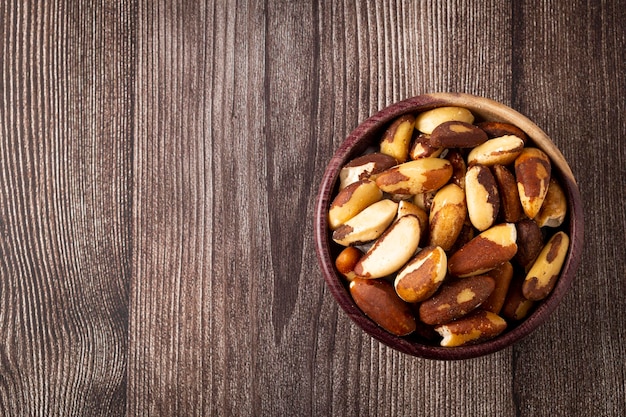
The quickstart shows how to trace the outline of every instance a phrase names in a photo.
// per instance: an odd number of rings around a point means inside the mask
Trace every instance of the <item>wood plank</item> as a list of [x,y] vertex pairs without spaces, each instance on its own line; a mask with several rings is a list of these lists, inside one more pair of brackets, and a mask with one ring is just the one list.
[[[318,415],[393,414],[440,413],[456,404],[451,416],[492,411],[511,416],[510,351],[464,363],[442,363],[409,358],[377,343],[357,329],[337,307],[325,287],[316,262],[312,238],[312,218],[317,184],[333,151],[357,123],[394,100],[432,90],[463,90],[507,100],[510,96],[510,51],[488,41],[510,25],[510,7],[502,2],[486,5],[499,11],[498,18],[487,17],[480,6],[461,3],[452,8],[432,4],[324,2],[212,3],[202,5],[141,2],[139,8],[137,97],[135,158],[134,259],[130,325],[129,414],[200,414]],[[450,381],[463,379],[464,385],[448,389]]]
[[584,204],[586,242],[580,269],[571,290],[552,319],[515,350],[515,394],[520,415],[538,416],[559,415],[593,416],[602,415],[622,415],[626,407],[626,395],[624,383],[626,350],[623,342],[626,326],[626,300],[621,294],[625,292],[623,249],[621,242],[626,234],[623,191],[626,186],[626,170],[623,163],[626,155],[623,139],[626,135],[624,119],[624,93],[626,89],[626,62],[621,51],[626,50],[626,31],[623,24],[626,14],[622,1],[575,3],[527,1],[516,3],[514,65],[517,81],[514,93],[514,105],[537,122],[553,139],[568,160],[578,180]]
[[123,415],[126,402],[126,361],[128,302],[131,253],[132,101],[128,95],[133,79],[133,4],[110,2],[100,5],[75,2],[20,1],[0,2],[0,273],[0,414],[42,416]]
[[[222,213],[214,223],[214,177],[216,173],[213,166],[214,128],[227,128],[226,123],[214,127],[215,109],[223,109],[225,118],[231,117],[232,106],[226,102],[232,92],[231,73],[216,74],[221,68],[213,68],[213,61],[231,58],[233,53],[213,43],[212,39],[230,26],[232,16],[221,15],[220,5],[188,2],[140,2],[138,9],[138,33],[134,162],[135,180],[134,184],[133,281],[130,304],[128,415],[212,415],[208,407],[215,398],[224,395],[224,386],[211,387],[206,381],[221,373],[212,366],[226,353],[218,348],[224,344],[226,324],[213,317],[225,317],[226,294],[214,289],[213,276],[233,277],[214,268],[213,255],[215,237],[214,229],[220,227]],[[225,145],[245,131],[239,129],[226,133]]]

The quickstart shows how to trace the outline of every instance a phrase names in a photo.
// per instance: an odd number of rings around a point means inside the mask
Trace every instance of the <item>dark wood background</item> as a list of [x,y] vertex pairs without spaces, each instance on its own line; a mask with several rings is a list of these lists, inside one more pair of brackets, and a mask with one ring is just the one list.
[[[291,1],[1,0],[0,5],[0,414],[4,416],[190,416],[194,415],[323,416],[622,416],[626,415],[626,281],[624,248],[626,231],[626,2],[619,0],[587,1]],[[456,362],[442,362],[408,357],[382,345],[360,331],[337,306],[324,284],[314,253],[312,218],[317,185],[333,152],[359,122],[394,101],[432,91],[461,91],[497,99],[527,115],[555,139],[579,180],[586,218],[586,243],[577,280],[552,319],[518,345],[486,357]]]

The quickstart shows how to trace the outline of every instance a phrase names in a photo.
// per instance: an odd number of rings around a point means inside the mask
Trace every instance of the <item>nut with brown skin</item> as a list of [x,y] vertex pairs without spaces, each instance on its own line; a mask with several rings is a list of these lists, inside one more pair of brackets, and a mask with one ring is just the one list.
[[416,327],[416,320],[409,305],[398,297],[392,285],[388,282],[384,280],[367,280],[359,278],[355,278],[349,285],[349,291],[355,303],[363,312],[366,315],[378,325],[387,331],[398,336],[405,336],[415,331]]
[[516,240],[517,236],[515,225],[510,223],[504,223],[492,227],[475,237],[456,252],[449,258],[448,265],[449,272],[453,275],[459,277],[468,277],[474,275],[483,274],[512,259],[517,250]]
[[417,160],[411,161],[398,165],[379,174],[376,180],[376,183],[380,189],[388,193],[407,194],[413,195],[436,190],[440,188],[448,182],[452,175],[452,166],[448,160],[437,158],[423,158]]
[[527,271],[541,251],[544,246],[544,238],[540,227],[532,219],[524,219],[516,223],[517,237],[517,242],[518,250],[514,258],[518,265],[519,265]]
[[488,275],[495,280],[495,288],[494,290],[487,299],[480,307],[482,309],[499,315],[499,313],[504,303],[508,290],[513,274],[513,265],[509,262],[505,262],[505,263],[488,272]]
[[491,277],[484,275],[480,275],[464,279],[442,284],[437,293],[433,296],[422,303],[419,309],[419,316],[420,320],[427,324],[434,325],[444,324],[460,318],[464,316],[482,304],[489,296],[495,287],[495,282]]
[[466,163],[462,155],[458,150],[450,149],[445,158],[450,161],[453,169],[453,173],[450,182],[455,184],[459,186],[460,188],[465,189],[465,177],[467,169]]
[[404,266],[398,273],[394,282],[394,287],[399,297],[405,301],[411,303],[415,303],[420,302],[432,296],[437,290],[446,276],[447,270],[447,258],[445,253],[442,248],[435,246],[430,246],[423,249]]
[[351,218],[370,205],[382,199],[383,194],[374,181],[367,180],[363,180],[352,184],[340,191],[334,199],[330,206],[328,216],[329,227],[334,230]]
[[513,135],[518,137],[526,143],[528,139],[527,135],[520,129],[518,127],[508,123],[492,121],[485,122],[481,122],[476,125],[483,130],[487,135],[490,139],[499,137],[507,135]]
[[370,153],[356,158],[347,163],[341,170],[339,174],[340,182],[340,190],[355,182],[366,179],[375,179],[376,174],[384,171],[398,164],[395,158],[381,153]]
[[346,248],[340,252],[335,261],[335,265],[340,274],[349,281],[353,280],[357,277],[354,271],[354,267],[363,255],[363,252],[357,248],[352,246]]
[[447,121],[437,126],[432,132],[430,140],[431,145],[436,147],[451,148],[472,148],[485,142],[489,139],[484,131],[472,124],[460,121]]
[[477,164],[469,167],[466,174],[465,181],[465,193],[469,218],[474,227],[480,231],[484,231],[493,225],[497,218],[500,205],[500,201],[498,189],[495,179],[490,171],[489,167]]
[[430,135],[425,134],[421,134],[416,137],[411,146],[409,153],[410,157],[414,160],[422,158],[433,157],[437,157],[443,152],[444,148],[440,147],[436,147],[432,145]]
[[472,124],[474,120],[473,114],[466,108],[451,106],[445,106],[432,109],[421,113],[416,116],[415,123],[415,128],[421,132],[428,134],[432,133],[434,129],[442,123],[449,121],[461,121]]
[[536,301],[544,299],[552,290],[557,281],[569,247],[569,236],[560,230],[550,239],[540,253],[526,276],[523,286],[523,294],[527,299]]
[[399,270],[415,253],[418,247],[420,236],[420,227],[418,218],[413,215],[406,215],[397,220],[376,240],[374,244],[359,261],[354,268],[355,273],[359,276],[365,278],[380,278],[391,274]]
[[467,160],[468,165],[479,164],[491,166],[496,164],[507,165],[513,162],[519,155],[522,151],[524,144],[523,140],[515,136],[509,135],[491,139],[472,149],[468,155]]
[[500,313],[504,318],[513,321],[520,321],[526,318],[534,305],[534,301],[528,299],[523,295],[522,288],[524,280],[524,276],[520,276],[517,272],[514,272],[505,301]]
[[537,215],[541,207],[546,196],[551,176],[551,163],[549,158],[544,152],[537,148],[529,147],[524,149],[515,161],[515,172],[521,204],[526,215],[532,219]]
[[400,163],[404,162],[408,159],[409,148],[412,136],[414,130],[415,120],[414,116],[410,114],[406,114],[396,119],[387,130],[386,130],[380,143],[380,152],[394,158]]
[[388,199],[384,199],[369,206],[337,228],[333,233],[332,237],[335,242],[343,246],[358,245],[377,239],[386,229],[392,222],[396,216],[398,204]]
[[460,319],[450,323],[437,326],[435,329],[443,338],[440,343],[441,346],[450,347],[462,346],[479,343],[494,338],[500,334],[506,329],[507,325],[506,321],[501,317],[494,313],[479,309]]
[[450,250],[457,239],[463,227],[467,214],[467,207],[465,197],[465,192],[458,186],[454,184],[448,184],[439,190],[434,197],[429,217],[429,246],[439,246],[445,251]]
[[567,200],[564,192],[561,186],[556,179],[551,177],[546,196],[539,212],[535,218],[535,220],[540,227],[559,227],[564,221],[567,211]]
[[516,179],[509,169],[502,165],[497,164],[491,167],[497,184],[500,198],[500,217],[503,221],[515,223],[521,219],[523,215],[523,211],[519,196]]

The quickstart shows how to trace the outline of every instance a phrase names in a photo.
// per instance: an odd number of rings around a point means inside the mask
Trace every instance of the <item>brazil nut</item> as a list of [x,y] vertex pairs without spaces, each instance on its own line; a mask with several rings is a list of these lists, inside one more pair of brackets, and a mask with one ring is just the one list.
[[434,328],[442,337],[440,345],[446,347],[454,347],[475,344],[492,339],[500,334],[506,329],[507,325],[506,321],[498,315],[489,311],[479,309],[462,318],[450,323],[437,326]]
[[[449,258],[448,267],[451,274],[458,277],[466,277],[474,275],[482,274],[495,268],[501,264],[511,260],[517,251],[517,247],[516,243],[517,235],[515,225],[510,223],[504,223],[492,227],[481,233],[466,244]],[[489,253],[489,257],[484,255]]]
[[500,201],[498,189],[496,182],[490,170],[487,166],[477,164],[469,167],[465,178],[465,192],[467,203],[467,210],[470,221],[479,231],[484,231],[493,225],[497,218],[500,205]]
[[520,199],[525,214],[532,219],[537,215],[541,207],[546,196],[551,176],[551,164],[547,155],[538,148],[529,147],[524,149],[515,161],[514,165]]
[[428,134],[432,133],[434,129],[442,123],[449,121],[460,121],[473,124],[474,116],[468,109],[454,106],[445,106],[436,108],[423,112],[416,116],[415,123],[415,128],[421,132]]
[[431,246],[423,249],[413,258],[398,272],[394,281],[394,287],[399,297],[408,302],[413,303],[421,302],[434,294],[441,284],[446,276],[447,270],[447,258],[443,249],[437,246]]
[[436,147],[451,148],[472,148],[482,144],[488,140],[487,134],[482,130],[474,125],[466,122],[452,120],[440,124],[432,132],[430,140],[431,145]]
[[367,179],[375,179],[375,175],[388,169],[398,164],[398,163],[394,157],[377,152],[359,156],[352,160],[342,167],[339,174],[340,182],[340,190],[355,182]]
[[356,264],[360,259],[363,255],[363,252],[356,247],[350,246],[341,251],[337,257],[335,261],[335,265],[340,274],[349,281],[355,280],[357,274],[353,271]]
[[564,191],[556,179],[552,177],[550,180],[546,196],[537,216],[536,215],[535,220],[540,227],[559,227],[564,222],[567,211],[567,202]]
[[338,193],[331,204],[329,209],[328,218],[329,227],[334,230],[364,209],[370,205],[382,199],[383,194],[374,181],[366,180],[361,180],[349,185]]
[[492,166],[492,172],[496,181],[500,198],[500,208],[499,215],[502,220],[506,222],[516,222],[521,219],[523,215],[523,211],[520,200],[516,179],[509,169],[502,165],[498,164]]
[[422,158],[417,160],[411,161],[398,165],[379,174],[376,179],[376,183],[381,190],[388,193],[407,194],[413,195],[436,190],[440,188],[448,182],[452,175],[452,167],[449,161],[439,158]]
[[438,157],[443,152],[444,148],[440,147],[433,146],[431,142],[431,136],[426,134],[421,134],[416,137],[411,146],[409,152],[410,157],[414,160],[422,158],[433,157]]
[[467,157],[468,161],[468,165],[479,164],[491,166],[496,164],[507,165],[513,162],[519,155],[522,151],[524,144],[523,140],[516,136],[509,135],[491,139],[472,149]]
[[565,233],[559,230],[547,243],[540,253],[527,274],[523,286],[523,294],[527,299],[536,301],[544,299],[552,290],[558,278],[568,250],[569,244],[569,236]]
[[405,336],[415,331],[416,327],[416,323],[415,318],[409,305],[398,297],[392,285],[388,281],[378,279],[368,280],[357,278],[350,282],[349,289],[351,295],[355,303],[363,312],[367,316],[379,326],[391,333],[398,336]]
[[422,322],[432,325],[444,324],[460,318],[464,316],[476,308],[484,302],[495,288],[495,283],[493,279],[485,275],[481,275],[442,284],[438,292],[432,297],[422,303],[419,309],[419,316]]
[[414,255],[418,247],[420,236],[420,227],[418,218],[413,215],[406,215],[397,220],[377,239],[373,245],[359,261],[356,265],[354,271],[358,276],[366,278],[379,278],[384,277],[397,271]]
[[479,122],[477,126],[483,130],[487,135],[490,139],[499,137],[507,135],[513,135],[518,137],[524,141],[525,144],[528,140],[528,138],[524,131],[514,125],[508,123],[493,121]]
[[415,119],[413,115],[409,114],[398,117],[385,132],[380,143],[380,152],[390,156],[397,160],[400,164],[406,161],[408,157],[409,148],[414,128]]
[[444,250],[450,250],[457,239],[464,225],[467,214],[467,208],[465,196],[465,192],[458,186],[454,184],[448,184],[437,192],[433,200],[429,217],[429,245],[434,246],[439,246]]

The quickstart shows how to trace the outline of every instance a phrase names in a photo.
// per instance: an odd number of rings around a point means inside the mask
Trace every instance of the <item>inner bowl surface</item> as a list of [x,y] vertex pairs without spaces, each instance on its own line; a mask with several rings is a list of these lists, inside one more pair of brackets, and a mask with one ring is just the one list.
[[[354,322],[375,339],[403,353],[424,358],[452,360],[473,358],[495,352],[511,345],[529,334],[545,321],[554,310],[570,287],[580,260],[583,241],[583,216],[579,190],[572,172],[564,157],[547,135],[529,119],[507,106],[486,98],[460,93],[432,93],[418,96],[393,104],[369,118],[352,131],[333,156],[327,167],[320,186],[316,204],[314,230],[317,256],[325,280],[336,301]],[[533,144],[544,151],[552,161],[553,173],[559,180],[568,198],[568,214],[564,228],[570,238],[570,247],[558,281],[549,296],[538,304],[527,318],[494,339],[474,345],[457,347],[444,347],[427,344],[416,338],[394,336],[381,328],[364,314],[354,303],[344,280],[334,267],[334,260],[339,251],[338,246],[332,241],[327,221],[328,207],[337,191],[339,170],[350,160],[360,155],[370,146],[378,144],[384,130],[396,118],[407,113],[418,113],[442,106],[456,106],[468,108],[478,120],[500,121],[514,124],[525,132]]]

